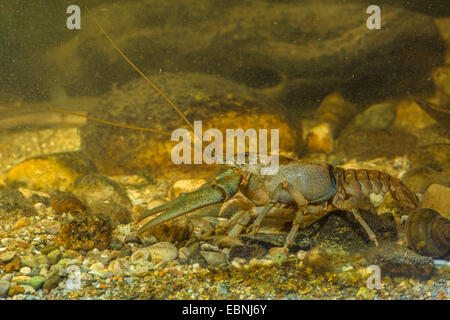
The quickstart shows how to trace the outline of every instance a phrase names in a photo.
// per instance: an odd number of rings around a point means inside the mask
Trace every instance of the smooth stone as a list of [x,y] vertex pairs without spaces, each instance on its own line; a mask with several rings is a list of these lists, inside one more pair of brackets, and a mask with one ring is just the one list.
[[396,114],[396,110],[395,106],[389,103],[383,103],[379,104],[376,104],[369,107],[362,113],[356,116],[353,123],[349,125],[358,128],[367,129],[371,128],[376,129],[385,129],[389,127],[394,121]]
[[28,283],[29,283],[30,287],[31,286],[36,290],[37,290],[44,284],[45,280],[46,280],[44,276],[33,276],[35,277],[31,277]]
[[43,255],[39,255],[33,256],[27,255],[29,256],[22,256],[20,260],[21,260],[21,265],[26,266],[31,268],[44,267],[48,266],[48,261],[47,257]]
[[90,266],[90,270],[96,272],[100,272],[105,268],[103,264],[104,263],[98,262],[96,263],[95,263]]
[[[54,190],[67,191],[71,189],[78,178],[96,170],[95,166],[85,155],[80,152],[61,152],[59,153],[47,154],[27,159],[11,168],[6,175],[5,178],[12,183],[16,183],[24,186],[28,189],[45,191],[50,193]],[[31,208],[35,213],[35,209],[31,202]]]
[[25,275],[26,275],[30,274],[32,270],[31,269],[30,267],[23,267],[18,271],[21,273]]
[[24,294],[32,294],[36,291],[35,290],[32,286],[24,284],[24,285],[21,286],[24,288]]
[[28,282],[31,277],[29,276],[23,275],[20,275],[13,277],[11,281],[12,282],[16,282],[20,284],[27,283],[28,283]]
[[210,251],[200,251],[200,253],[209,265],[215,267],[225,263],[228,261],[228,257],[224,254],[220,252]]
[[124,243],[133,243],[140,244],[142,243],[141,239],[137,235],[133,233],[130,233],[125,236]]
[[58,249],[51,251],[47,256],[48,259],[50,264],[52,265],[57,263],[61,258],[61,253],[59,249]]
[[146,248],[142,248],[144,249],[140,249],[133,253],[131,257],[131,261],[134,263],[140,260],[148,261],[150,257],[150,253],[148,249]]
[[43,289],[50,290],[56,287],[62,278],[58,273],[59,272],[55,272],[49,276],[45,281],[43,285]]
[[12,274],[14,273],[8,273],[2,277],[1,280],[3,280],[9,282],[11,281],[14,275]]
[[125,259],[120,258],[112,261],[111,262],[107,269],[115,274],[121,274],[127,270],[131,269],[130,268],[130,265],[128,261]]
[[122,248],[124,244],[121,240],[117,238],[113,238],[110,244],[110,248],[114,250],[118,250],[122,249]]
[[160,242],[148,247],[148,250],[150,254],[152,262],[156,264],[160,263],[161,262],[170,262],[176,259],[178,255],[178,249],[172,244],[168,242]]
[[432,169],[428,167],[418,167],[410,170],[402,177],[403,182],[407,185],[410,190],[417,193],[425,193],[428,188],[433,184],[446,185],[450,185],[450,178],[443,173]]
[[442,185],[436,184],[431,184],[428,188],[424,195],[422,202],[421,207],[426,208],[430,208],[436,210],[444,216],[450,218],[450,188]]
[[0,280],[0,297],[7,295],[10,286],[10,282],[5,280]]
[[158,242],[158,241],[155,236],[149,233],[146,233],[142,235],[141,234],[140,238],[143,246],[145,247],[150,246]]
[[124,248],[120,249],[119,256],[119,258],[128,257],[126,256],[131,256],[132,254],[132,253],[131,249],[127,247],[122,247]]
[[0,253],[0,262],[7,263],[10,261],[15,257],[16,253],[15,251],[4,251],[6,252]]

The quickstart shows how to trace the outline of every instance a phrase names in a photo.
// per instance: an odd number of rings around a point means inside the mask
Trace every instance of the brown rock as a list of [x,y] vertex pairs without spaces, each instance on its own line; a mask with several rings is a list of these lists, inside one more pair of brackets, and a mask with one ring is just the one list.
[[71,189],[77,178],[81,176],[96,171],[95,165],[80,152],[64,152],[62,153],[57,153],[35,157],[25,160],[12,168],[3,178],[6,185],[11,184],[11,185],[24,186],[29,189],[50,192],[56,190],[63,191],[67,191]]
[[185,216],[181,216],[180,218],[174,219],[162,224],[152,228],[149,232],[153,235],[160,241],[173,242],[187,240],[190,236],[194,230],[193,225],[189,218]]
[[234,258],[240,258],[244,259],[248,261],[254,258],[260,258],[265,254],[265,250],[260,246],[255,244],[253,245],[236,245],[232,247],[229,253],[229,258],[231,262]]
[[366,160],[383,157],[390,158],[407,154],[410,150],[414,148],[417,143],[417,137],[402,131],[394,129],[357,129],[348,131],[344,130],[339,137],[337,145],[337,152],[344,155],[349,159]]
[[106,249],[111,241],[112,235],[112,227],[109,218],[99,215],[89,215],[87,216],[77,217],[71,221],[67,222],[62,225],[59,233],[55,241],[57,244],[73,250],[83,250],[88,251],[96,248],[100,250]]
[[20,286],[11,286],[9,289],[9,296],[12,296],[10,297],[17,295],[17,294],[21,294],[25,293],[25,291],[24,287],[19,285]]
[[83,212],[86,210],[86,206],[75,196],[69,193],[59,193],[51,197],[51,206],[54,212],[60,215],[64,213],[70,213]]
[[112,203],[120,205],[126,208],[131,208],[132,207],[130,199],[128,197],[126,192],[118,183],[107,177],[102,175],[93,173],[94,174],[85,175],[76,180],[72,191],[74,195],[81,199],[89,206],[100,201]]
[[21,261],[20,262],[20,257],[16,256],[12,261],[5,266],[4,271],[7,273],[11,273],[20,269]]
[[0,217],[11,217],[19,215],[27,215],[25,216],[35,215],[36,213],[35,209],[31,201],[25,198],[22,193],[15,189],[7,187],[3,188],[0,185]]
[[23,217],[19,219],[18,219],[14,225],[12,227],[13,230],[21,229],[29,224],[29,221],[27,217]]
[[441,172],[437,171],[427,167],[419,167],[409,170],[402,178],[402,179],[412,192],[424,193],[427,190],[429,186],[436,183],[442,185],[450,185],[450,179],[446,175]]
[[437,211],[448,218],[450,218],[450,188],[442,185],[436,184],[431,184],[428,188],[424,195],[423,202],[422,200],[421,207],[425,208],[429,208],[433,209]]

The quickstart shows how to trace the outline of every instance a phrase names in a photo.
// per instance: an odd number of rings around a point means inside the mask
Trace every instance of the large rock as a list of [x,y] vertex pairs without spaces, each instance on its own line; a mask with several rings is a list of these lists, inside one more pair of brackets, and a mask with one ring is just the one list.
[[[176,4],[162,0],[118,3],[103,6],[93,11],[104,27],[136,64],[150,74],[179,71],[199,72],[219,75],[247,85],[292,105],[300,107],[305,105],[306,100],[313,101],[338,88],[355,97],[379,96],[408,92],[424,85],[432,68],[442,64],[444,46],[432,18],[422,14],[387,5],[382,6],[382,28],[378,30],[368,30],[367,25],[366,2],[346,3],[339,1],[317,1],[285,2],[255,1],[218,3],[212,0],[188,0]],[[55,77],[62,77],[57,81],[71,94],[88,94],[104,92],[114,83],[124,83],[137,75],[112,48],[90,18],[83,20],[84,25],[78,37],[49,52],[49,61],[55,68]]]
[[[167,73],[153,78],[161,90],[167,94],[191,122],[201,120],[203,132],[212,127],[222,132],[225,148],[226,129],[255,129],[258,134],[258,129],[267,129],[268,136],[267,143],[269,151],[271,143],[270,129],[278,129],[280,150],[297,153],[302,149],[302,133],[299,119],[291,117],[285,108],[272,102],[254,90],[227,80],[209,75],[195,74],[171,74]],[[207,175],[202,177],[197,171],[203,167],[196,165],[175,165],[171,159],[172,149],[180,142],[174,142],[167,136],[156,133],[114,127],[90,121],[81,130],[82,150],[96,165],[100,171],[109,174],[138,173],[144,170],[153,173],[195,171],[195,178],[211,178]],[[179,128],[189,128],[177,112],[171,107],[143,79],[137,79],[108,94],[95,110],[95,117],[117,123],[161,130],[170,133]]]

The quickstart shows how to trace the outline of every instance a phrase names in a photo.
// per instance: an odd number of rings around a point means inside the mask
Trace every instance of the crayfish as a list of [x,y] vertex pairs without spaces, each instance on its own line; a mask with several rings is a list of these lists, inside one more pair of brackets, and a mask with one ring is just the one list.
[[[402,181],[381,171],[363,169],[359,170],[340,168],[326,163],[301,160],[291,160],[282,158],[277,173],[273,175],[260,175],[260,165],[248,164],[233,166],[203,185],[197,190],[187,194],[183,194],[171,201],[150,210],[146,210],[139,218],[138,222],[148,217],[160,214],[140,228],[141,233],[170,220],[203,207],[214,204],[223,203],[219,214],[235,203],[240,209],[231,219],[229,223],[231,229],[228,234],[232,237],[237,237],[249,223],[252,217],[256,217],[248,231],[253,234],[257,232],[265,216],[280,209],[291,211],[295,216],[292,226],[285,242],[285,247],[290,246],[294,240],[299,228],[306,227],[332,211],[338,210],[351,211],[373,242],[378,248],[378,242],[374,233],[361,216],[359,212],[370,193],[379,194],[390,193],[405,209],[412,210],[418,208],[418,202],[414,193],[410,191]],[[97,20],[93,17],[97,25],[114,47],[122,56],[180,115],[192,128],[193,126],[165,94],[131,62],[106,33]],[[91,117],[87,117],[92,120],[102,121]],[[142,130],[146,128],[134,128]]]
[[139,217],[138,221],[162,212],[164,212],[144,225],[139,231],[144,232],[164,222],[206,206],[218,203],[223,203],[219,215],[228,207],[235,204],[239,207],[240,211],[232,217],[230,224],[231,230],[228,236],[237,237],[248,224],[253,215],[257,217],[248,230],[252,235],[257,232],[263,219],[269,211],[281,209],[289,210],[296,214],[293,223],[285,242],[285,248],[291,245],[300,227],[306,227],[330,212],[337,210],[351,211],[373,242],[378,248],[378,242],[374,233],[360,215],[359,209],[371,193],[377,194],[390,192],[394,199],[398,201],[402,207],[411,210],[419,207],[415,194],[410,191],[402,181],[381,171],[345,169],[325,163],[300,160],[286,160],[279,167],[278,173],[271,175],[259,175],[257,165],[245,165],[227,170],[202,186],[196,191],[182,195],[167,203],[146,211]]

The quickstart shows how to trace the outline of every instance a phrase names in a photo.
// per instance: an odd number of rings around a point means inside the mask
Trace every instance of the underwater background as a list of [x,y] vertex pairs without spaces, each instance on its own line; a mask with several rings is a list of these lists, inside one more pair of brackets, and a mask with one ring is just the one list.
[[[447,1],[408,1],[280,0],[218,1],[204,0],[78,1],[80,28],[69,29],[75,11],[66,12],[72,1],[35,1],[11,0],[0,5],[0,299],[422,299],[445,300],[449,297],[450,205],[450,8]],[[267,214],[257,234],[248,234],[244,228],[240,237],[229,237],[230,219],[241,211],[232,204],[219,216],[221,201],[158,225],[145,233],[138,232],[142,215],[155,207],[184,200],[227,169],[222,165],[194,164],[174,165],[170,155],[175,144],[167,135],[122,127],[128,126],[158,130],[170,135],[177,128],[191,129],[181,115],[125,61],[99,28],[103,29],[126,55],[173,102],[190,122],[202,120],[203,129],[278,129],[280,155],[293,160],[322,162],[348,170],[376,170],[390,175],[391,187],[367,198],[359,213],[379,239],[377,248],[351,212],[334,211],[301,226],[291,246],[283,247],[295,214]],[[406,211],[400,200],[391,194],[396,177],[416,196],[420,209]],[[381,8],[379,20],[366,10],[373,4]],[[377,266],[382,274],[372,283]],[[378,185],[371,179],[369,189]]]

